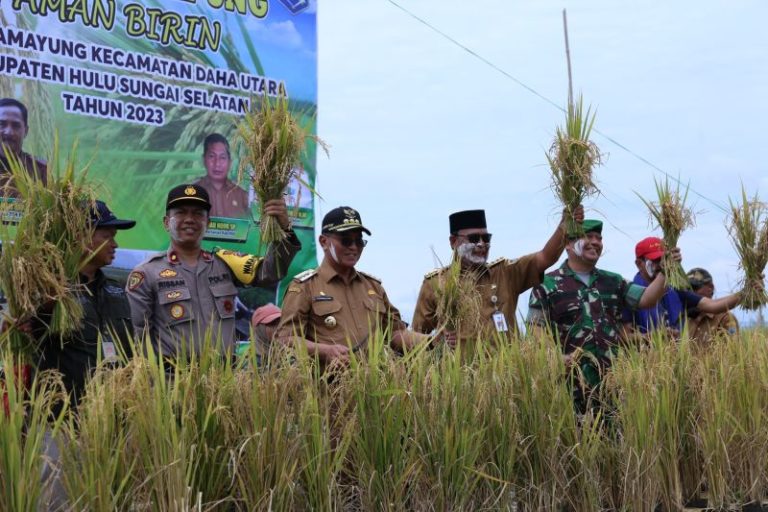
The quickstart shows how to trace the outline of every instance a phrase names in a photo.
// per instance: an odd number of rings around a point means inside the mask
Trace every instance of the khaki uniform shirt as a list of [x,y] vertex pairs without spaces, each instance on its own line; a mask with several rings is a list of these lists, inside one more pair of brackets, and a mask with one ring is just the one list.
[[[230,350],[235,341],[235,300],[237,296],[236,279],[227,264],[214,254],[203,251],[195,268],[186,266],[170,248],[167,252],[156,254],[135,268],[129,276],[126,288],[131,310],[132,322],[135,336],[140,339],[148,331],[154,349],[166,357],[186,356],[200,352],[209,329],[214,345],[219,338],[222,351]],[[271,244],[265,258],[259,260],[256,280],[251,283],[241,283],[256,286],[270,286],[276,284],[284,276],[291,261],[300,248],[299,240],[293,235],[281,244]]]
[[[4,154],[0,154],[0,190],[0,194],[9,197],[18,197],[18,192],[15,188],[12,181],[9,161]],[[37,159],[27,153],[22,153],[20,157],[20,162],[30,175],[34,175],[44,183],[47,183],[47,163],[43,160]],[[8,187],[7,193],[3,193],[4,187]],[[2,149],[0,147],[0,153],[2,153]]]
[[283,299],[281,320],[276,335],[280,339],[284,341],[297,336],[316,343],[349,345],[353,348],[364,345],[369,334],[379,328],[388,330],[389,334],[407,327],[401,319],[399,311],[391,304],[379,280],[373,276],[357,271],[347,284],[325,259],[317,269],[298,275],[290,284]]
[[245,190],[228,179],[222,189],[216,189],[212,181],[208,176],[196,180],[195,184],[199,185],[206,189],[209,195],[211,205],[210,216],[237,218],[249,217],[248,193]]
[[[477,279],[477,287],[481,297],[481,315],[489,332],[497,331],[492,317],[497,310],[503,313],[510,333],[516,332],[516,315],[518,296],[526,290],[540,283],[544,275],[537,270],[535,254],[530,254],[514,260],[500,258],[483,266]],[[437,316],[437,301],[435,290],[439,282],[439,275],[449,267],[445,267],[426,274],[416,303],[412,326],[414,331],[428,334],[440,326]]]
[[717,314],[704,313],[700,312],[694,317],[688,317],[687,324],[690,338],[700,345],[708,345],[718,336],[733,336],[738,334],[739,330],[739,325],[737,320],[731,312],[725,312]]

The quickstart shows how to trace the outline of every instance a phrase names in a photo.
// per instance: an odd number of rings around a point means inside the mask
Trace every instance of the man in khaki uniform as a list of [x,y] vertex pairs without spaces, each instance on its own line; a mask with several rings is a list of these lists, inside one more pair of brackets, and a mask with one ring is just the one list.
[[18,192],[14,186],[11,176],[11,161],[15,160],[31,175],[35,176],[43,182],[47,182],[47,165],[44,160],[38,159],[23,151],[23,142],[29,132],[27,107],[19,101],[12,98],[1,98],[0,103],[0,196],[18,198]]
[[276,217],[288,236],[283,242],[270,245],[264,258],[222,250],[212,253],[202,250],[201,243],[208,221],[208,213],[211,206],[207,191],[198,185],[186,184],[173,188],[168,194],[164,224],[171,237],[171,244],[167,251],[154,255],[134,269],[128,278],[127,293],[130,304],[133,328],[137,338],[149,333],[153,348],[164,356],[173,358],[199,352],[209,329],[214,342],[220,341],[222,351],[228,351],[233,347],[235,339],[235,299],[237,295],[236,282],[257,286],[272,286],[284,277],[291,261],[300,248],[300,242],[291,229],[285,204],[281,199],[266,203],[265,213]]
[[[717,336],[736,336],[739,331],[739,323],[735,316],[729,311],[714,314],[703,312],[696,308],[689,308],[687,312],[689,337],[702,345],[707,345]],[[693,292],[709,299],[713,298],[715,289],[711,274],[703,268],[693,268],[688,272],[687,276]]]
[[[516,333],[516,313],[518,296],[526,290],[540,283],[546,269],[556,263],[565,246],[567,239],[563,220],[558,226],[542,250],[513,260],[502,258],[487,263],[492,234],[488,232],[484,210],[468,210],[454,213],[449,216],[450,235],[449,240],[455,258],[460,258],[463,272],[471,273],[475,279],[481,302],[481,316],[484,327],[481,335],[496,332],[511,334]],[[413,318],[413,330],[426,334],[443,327],[438,319],[436,289],[439,287],[440,277],[449,267],[445,267],[426,273],[418,298]],[[457,342],[456,333],[443,331],[444,340],[453,347]],[[574,215],[577,222],[583,222],[583,210],[580,206]]]
[[350,207],[339,207],[332,210],[324,217],[319,242],[324,252],[324,259],[318,268],[299,274],[288,287],[283,302],[281,319],[276,336],[280,342],[290,345],[304,343],[310,355],[315,356],[325,365],[335,361],[343,363],[348,362],[349,352],[365,346],[369,335],[377,329],[387,332],[394,348],[407,349],[422,341],[427,341],[427,337],[407,331],[398,311],[390,302],[379,279],[354,269],[368,240],[363,239],[363,233],[370,235],[370,231],[363,226],[359,213]]
[[247,192],[228,178],[231,167],[231,157],[229,143],[223,135],[214,132],[206,137],[203,144],[203,162],[207,175],[197,180],[195,184],[200,185],[208,191],[211,204],[210,216],[238,218],[248,217],[250,212]]

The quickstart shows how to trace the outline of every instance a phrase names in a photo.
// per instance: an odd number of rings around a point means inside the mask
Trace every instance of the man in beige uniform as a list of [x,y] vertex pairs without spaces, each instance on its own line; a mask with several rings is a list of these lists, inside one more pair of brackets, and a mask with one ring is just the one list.
[[[510,334],[516,333],[516,313],[518,297],[524,291],[541,282],[544,270],[556,263],[567,242],[564,224],[562,220],[542,250],[513,260],[503,258],[487,263],[492,234],[488,232],[484,210],[468,210],[454,213],[449,216],[450,235],[449,240],[455,258],[461,258],[462,271],[473,272],[481,299],[481,315],[484,325],[484,333],[476,333],[480,335],[495,332]],[[413,318],[413,330],[427,334],[442,327],[438,318],[436,290],[439,285],[439,276],[449,268],[445,267],[426,273],[417,301]],[[453,347],[457,342],[456,333],[443,332],[445,341]],[[574,217],[578,223],[583,221],[583,209],[579,206]]]
[[222,250],[212,253],[202,250],[201,243],[207,225],[210,203],[207,191],[198,185],[189,184],[176,187],[168,193],[164,224],[172,239],[168,251],[157,254],[135,268],[128,277],[127,290],[134,331],[138,338],[149,332],[153,348],[164,356],[171,358],[199,353],[209,328],[214,340],[219,340],[223,351],[230,351],[235,342],[235,299],[237,295],[236,281],[246,285],[271,286],[284,277],[291,261],[300,248],[300,242],[291,229],[285,205],[281,199],[266,203],[265,213],[276,217],[288,236],[283,242],[270,245],[264,258]]
[[363,233],[370,235],[370,231],[363,226],[358,211],[348,207],[339,207],[332,210],[324,217],[319,242],[324,252],[324,259],[318,268],[299,274],[288,287],[283,302],[281,319],[276,336],[280,342],[290,345],[304,343],[310,355],[315,356],[325,365],[335,361],[343,363],[348,362],[349,352],[365,346],[369,335],[377,329],[383,330],[390,336],[392,345],[399,349],[408,349],[429,338],[406,330],[406,325],[401,319],[399,311],[391,304],[379,279],[354,269],[368,240],[363,239]]
[[208,192],[211,205],[210,216],[239,218],[248,217],[250,212],[247,192],[228,178],[231,167],[231,155],[228,141],[222,134],[214,133],[206,137],[203,144],[203,163],[207,174],[194,183],[201,186]]

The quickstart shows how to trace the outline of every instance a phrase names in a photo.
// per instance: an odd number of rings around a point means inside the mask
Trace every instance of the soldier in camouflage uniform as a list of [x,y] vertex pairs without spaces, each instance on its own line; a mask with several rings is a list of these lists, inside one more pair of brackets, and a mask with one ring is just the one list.
[[660,299],[664,292],[666,281],[664,274],[660,272],[647,288],[627,282],[620,275],[595,268],[602,251],[602,222],[594,220],[585,220],[583,224],[586,233],[585,238],[570,240],[566,246],[568,258],[559,269],[546,274],[542,283],[533,288],[529,303],[528,323],[533,326],[548,327],[561,345],[567,366],[577,363],[583,374],[586,390],[577,385],[574,390],[577,405],[581,406],[585,404],[584,392],[592,389],[600,383],[602,371],[610,367],[613,354],[622,334],[622,311],[623,307],[642,308],[653,306]]

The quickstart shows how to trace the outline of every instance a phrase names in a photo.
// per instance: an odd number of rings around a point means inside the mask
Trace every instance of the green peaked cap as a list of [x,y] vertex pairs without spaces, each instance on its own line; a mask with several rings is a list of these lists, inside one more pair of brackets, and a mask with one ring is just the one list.
[[603,222],[598,220],[590,219],[585,219],[582,224],[585,233],[592,232],[596,232],[600,234],[602,233],[603,226]]

